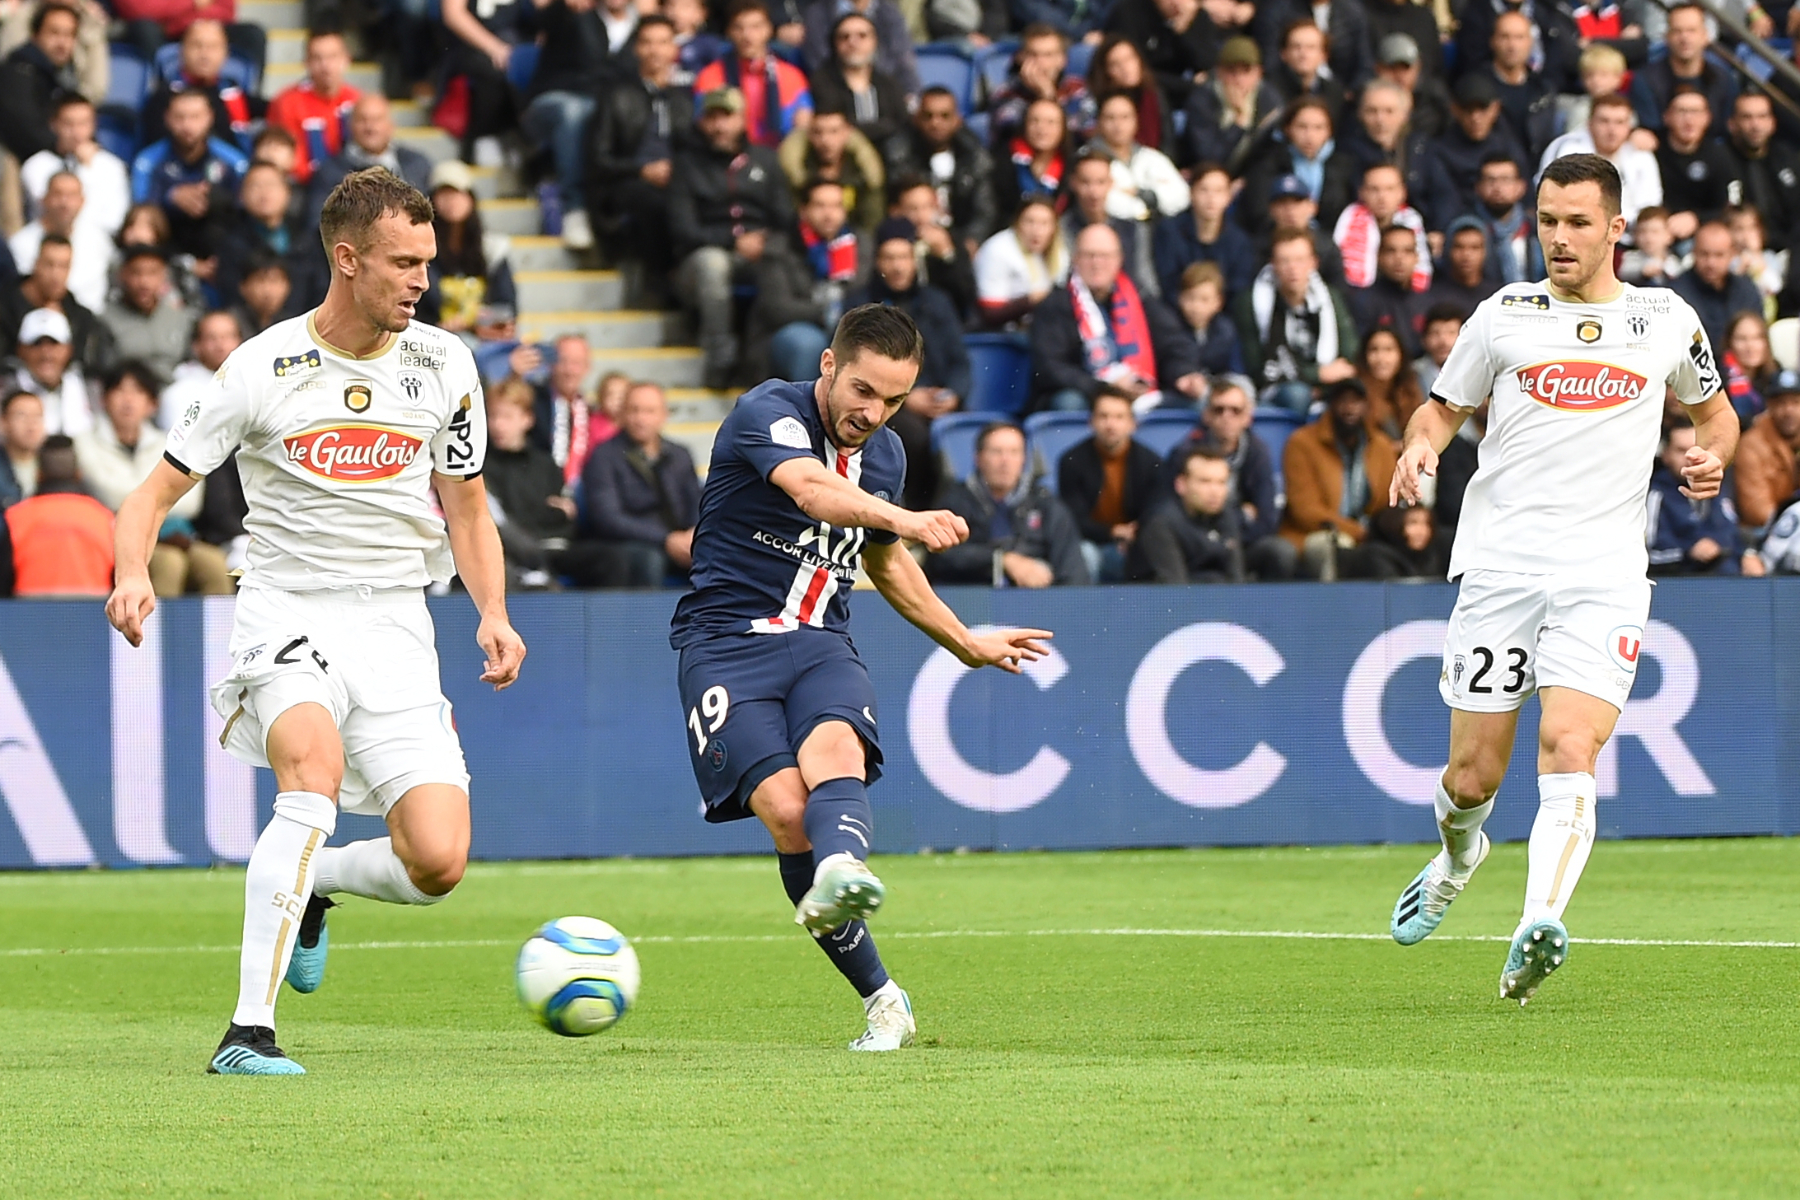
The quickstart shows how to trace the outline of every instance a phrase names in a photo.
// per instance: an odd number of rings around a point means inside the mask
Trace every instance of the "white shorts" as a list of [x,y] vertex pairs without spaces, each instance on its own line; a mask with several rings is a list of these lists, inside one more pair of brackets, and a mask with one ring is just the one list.
[[1633,684],[1651,595],[1651,582],[1642,578],[1602,583],[1559,576],[1472,571],[1464,573],[1446,637],[1439,693],[1451,708],[1475,712],[1514,712],[1540,687],[1566,687],[1603,700],[1622,710]]
[[467,792],[469,780],[449,701],[441,694],[434,628],[420,589],[356,589],[292,592],[250,587],[237,594],[230,648],[235,663],[229,675],[210,689],[212,706],[226,722],[220,743],[234,758],[267,768],[266,730],[286,709],[309,701],[328,709],[340,733],[346,762],[339,803],[341,811],[383,816],[411,787],[429,783],[449,784]]

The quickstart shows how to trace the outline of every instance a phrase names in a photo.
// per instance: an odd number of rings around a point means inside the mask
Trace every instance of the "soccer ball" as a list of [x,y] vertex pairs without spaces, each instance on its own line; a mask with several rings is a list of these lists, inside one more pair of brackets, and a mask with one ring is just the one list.
[[523,946],[516,962],[516,985],[521,1002],[534,1017],[554,1033],[569,1037],[589,1036],[612,1027],[636,1000],[640,978],[639,960],[629,942],[613,926],[594,918],[573,915],[546,923]]

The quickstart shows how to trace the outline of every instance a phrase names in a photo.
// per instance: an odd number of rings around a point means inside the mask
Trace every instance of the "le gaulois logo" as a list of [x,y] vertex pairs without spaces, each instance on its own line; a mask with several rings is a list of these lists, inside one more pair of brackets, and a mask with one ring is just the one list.
[[394,478],[413,462],[423,443],[418,439],[391,429],[370,425],[352,424],[315,429],[283,439],[289,461],[325,478],[346,482],[370,482]]
[[1597,411],[1619,406],[1640,397],[1647,383],[1646,377],[1609,363],[1580,360],[1539,363],[1519,369],[1516,374],[1520,385],[1526,394],[1539,402],[1554,408],[1579,411]]

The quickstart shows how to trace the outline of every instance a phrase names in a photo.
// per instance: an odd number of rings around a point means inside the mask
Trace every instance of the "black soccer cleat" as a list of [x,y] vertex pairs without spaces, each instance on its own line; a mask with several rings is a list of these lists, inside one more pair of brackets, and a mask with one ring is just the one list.
[[234,1025],[230,1025],[207,1069],[209,1074],[232,1075],[305,1075],[305,1069],[289,1058],[275,1043],[273,1029],[268,1027]]

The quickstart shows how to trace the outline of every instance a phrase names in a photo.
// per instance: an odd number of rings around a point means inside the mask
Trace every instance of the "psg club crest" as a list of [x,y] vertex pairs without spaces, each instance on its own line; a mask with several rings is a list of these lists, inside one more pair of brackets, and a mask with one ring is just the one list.
[[707,751],[707,760],[713,771],[722,772],[727,764],[728,752],[725,743],[719,739],[715,739],[710,742]]
[[366,412],[372,405],[372,382],[368,380],[354,379],[347,383],[344,393],[344,403],[352,413],[361,414]]
[[1597,341],[1602,333],[1602,326],[1600,321],[1591,318],[1578,321],[1576,328],[1576,333],[1579,340],[1585,344],[1591,344]]

